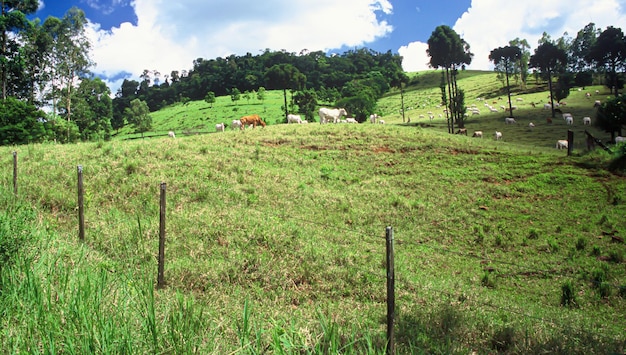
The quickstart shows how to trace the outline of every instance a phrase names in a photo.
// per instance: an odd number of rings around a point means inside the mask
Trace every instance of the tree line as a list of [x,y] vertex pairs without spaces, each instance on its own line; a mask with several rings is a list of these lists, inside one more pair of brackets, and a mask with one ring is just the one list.
[[[402,57],[389,51],[381,53],[365,48],[353,49],[340,54],[303,50],[297,53],[267,49],[255,56],[250,53],[212,59],[196,58],[189,69],[162,74],[156,69],[145,69],[138,80],[125,80],[114,96],[103,81],[89,70],[95,65],[89,56],[91,46],[85,34],[86,19],[83,10],[73,7],[62,18],[28,19],[38,8],[39,0],[4,0],[0,5],[0,144],[20,144],[52,140],[63,143],[68,142],[110,139],[116,130],[130,124],[140,133],[150,129],[150,113],[172,104],[192,100],[204,100],[212,104],[217,96],[230,95],[235,101],[241,95],[262,97],[266,89],[283,91],[285,120],[288,113],[299,113],[314,121],[316,109],[320,104],[344,107],[361,122],[376,111],[376,101],[392,88],[398,88],[401,94],[410,83],[402,68]],[[602,32],[592,22],[571,38],[567,34],[555,41],[545,32],[533,56],[526,40],[517,38],[509,42],[508,46],[494,49],[489,56],[509,90],[509,76],[523,87],[529,74],[544,78],[550,86],[550,91],[558,102],[566,96],[570,87],[589,85],[594,76],[605,76],[605,82],[616,95],[623,86],[626,55],[624,35],[619,28],[609,27]],[[448,129],[453,132],[455,126],[462,128],[465,111],[463,90],[456,85],[456,75],[473,60],[469,44],[447,26],[438,26],[428,41],[431,68],[442,68],[441,101],[448,109]],[[623,117],[606,113],[613,128],[624,126]]]

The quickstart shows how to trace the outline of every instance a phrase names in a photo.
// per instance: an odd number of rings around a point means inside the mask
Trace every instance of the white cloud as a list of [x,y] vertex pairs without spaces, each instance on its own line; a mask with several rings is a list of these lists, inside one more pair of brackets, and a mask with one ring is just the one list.
[[[536,0],[514,1],[504,3],[500,0],[473,0],[470,7],[456,22],[452,28],[470,45],[470,51],[475,55],[469,68],[489,70],[493,67],[488,58],[490,51],[498,47],[506,46],[510,40],[517,38],[526,39],[531,46],[532,53],[544,31],[554,39],[561,37],[566,31],[570,37],[575,37],[578,31],[591,22],[595,23],[596,27],[603,30],[610,25],[623,28],[626,23],[626,0],[597,0],[593,1],[583,0]],[[411,48],[412,44],[400,48],[407,54],[402,54],[406,63],[423,62],[420,51],[415,54],[421,57],[412,57],[413,51],[409,51],[404,48]],[[409,66],[402,64],[407,71]]]
[[[191,69],[194,59],[224,57],[232,54],[243,55],[248,52],[258,54],[267,49],[300,53],[301,49],[318,50],[327,50],[350,46],[359,46],[390,34],[393,26],[378,18],[377,14],[388,14],[393,10],[389,0],[303,0],[299,1],[283,0],[267,0],[263,2],[244,0],[215,0],[211,1],[185,0],[134,0],[133,4],[138,20],[137,25],[125,23],[108,31],[102,31],[97,24],[91,24],[89,33],[93,46],[92,57],[96,63],[95,72],[111,76],[123,71],[130,72],[135,79],[146,69],[157,70],[166,75],[173,70],[181,71]],[[121,85],[121,79],[116,83],[108,82],[114,93]]]
[[399,55],[403,57],[403,62],[402,66],[405,71],[410,72],[421,71],[430,69],[429,66],[430,57],[427,55],[426,51],[428,47],[428,44],[423,42],[412,42],[405,46],[401,46],[398,50]]

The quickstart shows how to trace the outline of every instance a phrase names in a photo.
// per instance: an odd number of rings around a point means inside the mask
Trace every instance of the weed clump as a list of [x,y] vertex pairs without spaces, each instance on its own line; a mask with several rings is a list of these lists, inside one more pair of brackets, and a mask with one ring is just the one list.
[[563,284],[561,288],[562,292],[561,299],[561,305],[565,307],[573,308],[577,307],[577,301],[575,295],[574,288],[571,282],[569,280],[564,283]]

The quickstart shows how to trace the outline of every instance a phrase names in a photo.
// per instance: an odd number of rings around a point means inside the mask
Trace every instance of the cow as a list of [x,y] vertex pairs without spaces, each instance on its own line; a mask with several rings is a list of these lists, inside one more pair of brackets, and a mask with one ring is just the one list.
[[231,125],[231,129],[233,130],[237,128],[242,129],[242,124],[240,120],[233,120]]
[[245,116],[241,117],[240,120],[242,126],[241,129],[243,130],[248,125],[252,125],[254,129],[257,125],[260,125],[264,127],[266,126],[266,123],[262,120],[260,116],[256,114],[252,114],[254,115]]
[[347,112],[344,108],[332,109],[323,107],[321,108],[320,108],[318,112],[320,119],[320,124],[329,123],[329,122],[336,123],[339,121],[340,117],[345,116],[347,116]]
[[174,131],[170,131],[169,130],[168,135],[170,138],[175,138],[176,136],[175,137],[175,133]]
[[300,115],[290,114],[287,117],[287,122],[288,124],[293,123],[298,123],[298,124],[302,123],[302,119],[301,119]]

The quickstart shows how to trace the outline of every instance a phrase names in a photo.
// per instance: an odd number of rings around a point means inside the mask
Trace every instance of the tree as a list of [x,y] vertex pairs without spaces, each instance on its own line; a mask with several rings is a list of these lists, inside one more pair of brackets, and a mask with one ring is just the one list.
[[216,101],[215,93],[213,91],[209,91],[206,95],[204,101],[210,104],[210,108],[213,108],[213,105]]
[[141,134],[143,139],[145,132],[149,131],[152,127],[152,118],[149,113],[149,108],[147,104],[143,101],[139,99],[135,99],[130,102],[130,106],[125,109],[125,118],[127,122],[134,126],[135,130]]
[[622,136],[622,130],[626,125],[626,94],[621,94],[616,97],[608,99],[598,108],[596,116],[595,125],[606,132],[611,134],[611,140],[614,141],[615,135]]
[[509,107],[511,117],[514,117],[513,112],[511,100],[509,80],[509,74],[513,69],[515,63],[519,62],[522,55],[520,48],[515,46],[507,46],[505,47],[499,47],[495,49],[490,52],[489,59],[494,62],[496,70],[504,71],[506,79],[506,84]]
[[616,97],[619,95],[619,88],[618,71],[623,71],[626,67],[626,39],[621,29],[610,26],[598,36],[597,40],[591,48],[588,54],[587,58],[596,64],[596,66],[605,70],[609,76],[611,85],[609,86]]
[[263,103],[264,100],[266,96],[266,89],[263,87],[259,87],[257,93],[257,99]]
[[544,42],[535,49],[535,53],[531,57],[529,63],[529,67],[539,69],[548,81],[550,96],[550,103],[552,107],[552,117],[555,118],[554,102],[552,82],[552,75],[567,63],[567,56],[566,52],[550,42]]
[[517,76],[519,75],[522,83],[522,87],[525,88],[526,87],[527,79],[529,74],[528,69],[528,64],[531,53],[530,52],[530,45],[526,39],[515,38],[514,40],[509,41],[509,46],[514,46],[520,48],[521,54],[520,58],[518,63],[515,63],[514,68],[512,73]]
[[[90,51],[91,45],[85,33],[85,28],[87,24],[87,20],[83,11],[73,6],[61,20],[54,18],[49,18],[44,22],[44,26],[52,37],[52,48],[51,55],[52,71],[51,75],[52,81],[52,98],[55,103],[59,98],[63,101],[61,113],[69,121],[71,121],[71,106],[74,87],[81,78],[87,77],[90,68],[93,64],[88,55]],[[52,107],[57,107],[54,103]]]
[[83,79],[77,89],[75,94],[72,99],[74,108],[74,120],[78,127],[82,140],[96,140],[100,139],[109,140],[111,136],[112,126],[111,122],[112,114],[112,101],[110,97],[110,90],[100,78]]
[[[599,29],[596,28],[594,23],[590,23],[578,32],[576,38],[574,38],[570,46],[568,55],[569,55],[570,62],[569,66],[571,71],[576,73],[589,72],[592,68],[588,59],[592,48],[595,44],[600,33]],[[590,83],[585,85],[592,85]]]
[[0,144],[4,145],[17,144],[24,144],[40,142],[45,135],[44,122],[45,113],[39,110],[35,106],[11,97],[7,97],[9,98],[0,100]]
[[317,96],[314,90],[303,90],[297,92],[294,96],[294,100],[299,108],[299,112],[304,114],[307,120],[314,123],[315,117],[315,112],[318,105],[317,100]]
[[302,88],[306,82],[306,77],[297,68],[290,64],[277,64],[268,69],[265,75],[268,85],[272,89],[282,89],[284,96],[284,105],[285,115],[284,122],[287,122],[288,110],[286,89],[292,89],[296,90]]
[[238,101],[241,99],[241,93],[239,89],[237,88],[232,88],[231,91],[230,95],[231,97],[231,101],[236,103]]
[[25,15],[33,13],[38,9],[39,0],[3,0],[0,4],[0,79],[2,87],[2,99],[7,99],[7,86],[10,78],[11,66],[20,64],[19,55],[20,47],[15,36],[9,35],[20,32],[28,27],[28,22]]
[[452,120],[448,119],[448,125],[449,133],[454,133],[454,123],[456,122],[460,128],[464,127],[463,115],[466,109],[463,102],[459,100],[459,92],[456,81],[456,77],[459,69],[470,63],[473,55],[469,50],[469,44],[462,39],[453,29],[445,25],[441,25],[434,30],[428,40],[428,46],[427,53],[431,57],[429,65],[434,68],[443,68],[445,72],[448,92],[448,109],[451,114]]

